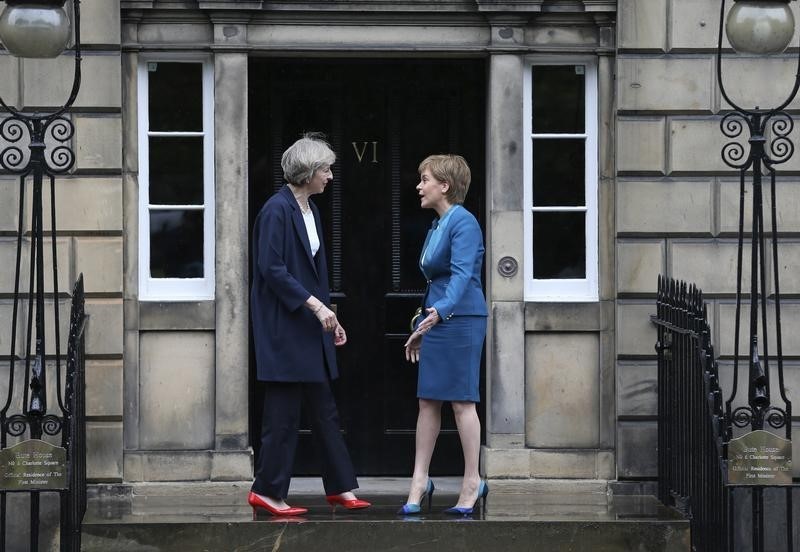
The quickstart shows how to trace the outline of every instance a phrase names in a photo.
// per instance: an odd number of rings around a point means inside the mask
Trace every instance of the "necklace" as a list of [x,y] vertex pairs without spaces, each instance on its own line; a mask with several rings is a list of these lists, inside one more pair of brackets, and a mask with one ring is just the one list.
[[301,211],[304,214],[308,214],[310,211],[310,207],[307,200],[306,199],[305,206],[301,203],[300,198],[296,198],[297,201]]
[[308,197],[304,194],[300,193],[296,191],[294,186],[290,184],[289,186],[292,192],[294,197],[298,204],[302,213],[306,214],[310,212],[310,206],[308,201]]

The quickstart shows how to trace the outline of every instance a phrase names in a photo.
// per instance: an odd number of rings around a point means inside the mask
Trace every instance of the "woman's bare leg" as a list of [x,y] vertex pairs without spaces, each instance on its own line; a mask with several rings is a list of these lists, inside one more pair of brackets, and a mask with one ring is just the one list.
[[452,405],[463,451],[465,468],[461,491],[458,502],[456,506],[468,508],[474,505],[480,483],[479,466],[480,442],[480,423],[474,402],[453,402]]
[[419,410],[416,430],[415,443],[416,450],[415,455],[414,471],[407,501],[408,503],[419,504],[427,485],[429,468],[432,456],[441,425],[441,401],[425,399],[419,399]]

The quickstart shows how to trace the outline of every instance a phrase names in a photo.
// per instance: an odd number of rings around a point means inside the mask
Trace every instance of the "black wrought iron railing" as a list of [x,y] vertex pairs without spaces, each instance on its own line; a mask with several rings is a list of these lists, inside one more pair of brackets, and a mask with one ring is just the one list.
[[[83,279],[82,274],[74,286],[72,298],[69,335],[63,387],[59,373],[61,369],[60,361],[56,358],[58,409],[56,414],[48,414],[23,408],[23,413],[10,414],[15,410],[15,367],[20,367],[20,363],[10,363],[8,379],[8,397],[0,412],[0,451],[7,448],[17,441],[29,439],[41,439],[43,435],[60,438],[60,445],[66,452],[66,488],[51,491],[46,489],[28,490],[0,490],[0,552],[20,546],[19,535],[28,532],[29,538],[27,549],[34,552],[39,549],[41,527],[40,518],[41,499],[43,493],[58,492],[60,500],[60,551],[65,552],[79,552],[81,547],[81,527],[87,500],[86,469],[85,380],[85,332],[87,320]],[[9,504],[8,495],[13,492],[29,495],[29,525],[27,532],[20,527],[8,525]]]
[[64,416],[63,445],[66,449],[69,470],[68,477],[68,490],[61,493],[60,512],[60,538],[62,551],[79,552],[81,548],[81,527],[87,504],[86,463],[86,421],[85,362],[85,333],[87,318],[85,311],[85,303],[83,277],[81,273],[73,292],[66,368],[65,399],[66,411]]
[[657,327],[659,444],[658,451],[659,499],[665,504],[674,506],[691,518],[693,548],[711,552],[730,550],[726,545],[730,494],[725,486],[723,467],[725,434],[722,396],[719,386],[718,366],[715,360],[705,304],[700,290],[685,283],[659,277],[656,315],[653,320]]
[[794,548],[792,494],[795,486],[773,487],[776,506],[765,519],[764,491],[770,485],[740,486],[728,484],[728,445],[734,436],[734,427],[744,428],[724,398],[702,290],[681,281],[658,277],[657,314],[651,318],[657,328],[658,386],[658,466],[659,500],[681,511],[691,520],[692,549],[699,552],[757,551],[762,550],[797,552]]

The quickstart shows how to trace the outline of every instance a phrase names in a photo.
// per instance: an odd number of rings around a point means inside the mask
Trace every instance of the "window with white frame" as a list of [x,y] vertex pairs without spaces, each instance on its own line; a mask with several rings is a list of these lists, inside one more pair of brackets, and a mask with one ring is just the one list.
[[139,202],[139,299],[144,300],[200,300],[214,298],[214,219],[213,66],[207,58],[150,59],[141,60],[138,70]]
[[595,61],[560,61],[556,63],[532,63],[527,66],[524,87],[525,176],[524,195],[525,299],[533,301],[594,301],[598,299],[597,124],[597,70]]

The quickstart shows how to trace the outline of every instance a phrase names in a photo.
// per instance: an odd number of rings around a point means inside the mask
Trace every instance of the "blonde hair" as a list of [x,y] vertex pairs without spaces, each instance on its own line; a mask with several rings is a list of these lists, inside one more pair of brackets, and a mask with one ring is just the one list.
[[284,172],[284,178],[290,183],[297,186],[305,186],[313,177],[315,172],[323,167],[332,165],[336,159],[336,155],[325,140],[322,133],[310,132],[305,134],[284,152],[281,159],[281,166]]
[[428,169],[435,178],[440,181],[447,182],[449,186],[448,190],[445,194],[446,199],[453,204],[462,204],[465,198],[469,188],[471,180],[471,171],[466,161],[462,156],[453,154],[442,154],[438,155],[430,155],[421,162],[418,168],[420,174]]

